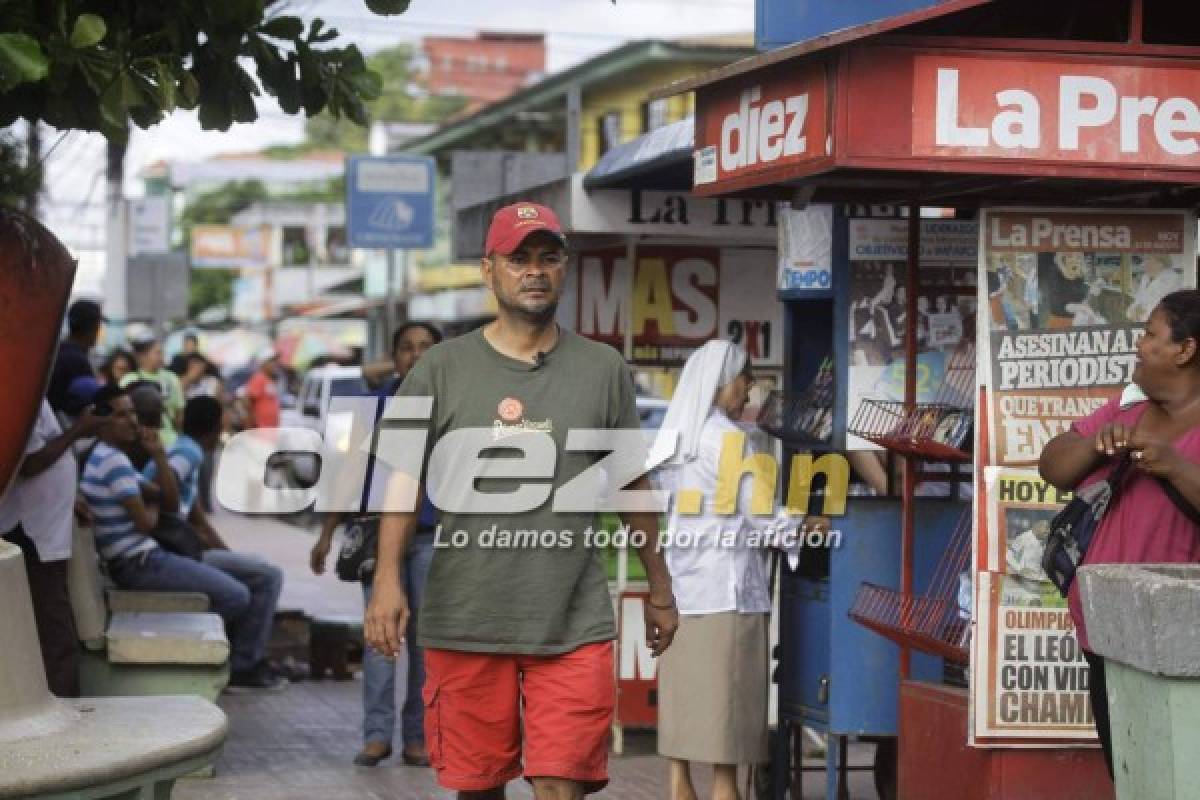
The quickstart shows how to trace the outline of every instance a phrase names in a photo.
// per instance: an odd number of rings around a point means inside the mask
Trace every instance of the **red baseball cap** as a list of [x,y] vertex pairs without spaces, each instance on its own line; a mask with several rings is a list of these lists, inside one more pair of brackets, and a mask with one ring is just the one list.
[[566,247],[566,239],[560,222],[555,212],[546,206],[529,202],[518,202],[502,208],[495,213],[488,230],[485,245],[485,254],[498,253],[506,256],[515,251],[528,236],[535,232],[544,231],[551,234]]

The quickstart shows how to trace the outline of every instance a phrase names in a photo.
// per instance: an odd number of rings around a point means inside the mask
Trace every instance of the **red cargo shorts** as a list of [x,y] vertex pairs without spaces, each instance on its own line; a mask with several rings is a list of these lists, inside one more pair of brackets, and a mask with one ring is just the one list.
[[501,786],[521,776],[561,778],[583,783],[587,792],[597,791],[607,784],[608,737],[616,700],[612,642],[589,643],[562,655],[540,656],[480,653],[435,649],[424,650],[426,677],[424,688],[426,743],[440,786],[460,791],[478,791]]

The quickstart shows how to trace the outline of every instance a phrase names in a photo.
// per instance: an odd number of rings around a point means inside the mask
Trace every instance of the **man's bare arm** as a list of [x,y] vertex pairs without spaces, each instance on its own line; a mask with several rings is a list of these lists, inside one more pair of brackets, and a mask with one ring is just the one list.
[[[637,550],[649,583],[650,593],[645,609],[647,643],[655,657],[665,651],[670,644],[678,627],[678,613],[672,588],[672,580],[659,544],[658,515],[650,512],[628,512],[620,514],[623,523],[633,532],[641,531],[645,534],[643,544]],[[628,487],[632,490],[647,490],[651,488],[649,480],[643,476]]]
[[423,490],[410,475],[398,472],[392,475],[388,483],[386,508],[405,508],[406,500],[415,496],[414,511],[385,513],[381,516],[373,591],[364,623],[364,632],[367,643],[386,656],[398,656],[410,612],[401,581],[405,556],[417,525],[417,512],[423,499]]

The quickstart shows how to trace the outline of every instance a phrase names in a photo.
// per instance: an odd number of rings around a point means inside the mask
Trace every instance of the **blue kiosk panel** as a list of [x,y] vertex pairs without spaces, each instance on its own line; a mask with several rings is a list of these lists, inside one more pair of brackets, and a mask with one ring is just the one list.
[[[898,589],[900,581],[900,501],[876,498],[851,498],[846,515],[835,522],[843,534],[842,546],[831,551],[829,578],[815,579],[784,570],[781,589],[781,663],[789,666],[780,672],[780,713],[836,735],[893,736],[897,734],[899,646],[848,618],[859,588],[865,582]],[[917,509],[917,537],[914,550],[914,578],[917,588],[928,584],[966,504],[942,500],[922,502]],[[919,679],[941,681],[943,667],[942,658],[913,652],[912,673]]]

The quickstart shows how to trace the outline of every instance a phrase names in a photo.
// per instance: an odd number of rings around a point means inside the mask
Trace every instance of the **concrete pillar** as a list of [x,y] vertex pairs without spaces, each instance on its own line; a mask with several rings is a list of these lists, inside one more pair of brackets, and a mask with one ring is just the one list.
[[21,551],[10,543],[0,540],[0,627],[0,744],[50,735],[64,730],[77,722],[81,714],[49,693],[42,663],[28,584]]
[[1200,635],[1200,564],[1135,565],[1093,565],[1080,570],[1081,596],[1090,647],[1104,657],[1113,744],[1114,771],[1118,797],[1142,800],[1184,800],[1195,797],[1200,781]]

